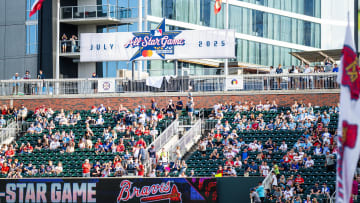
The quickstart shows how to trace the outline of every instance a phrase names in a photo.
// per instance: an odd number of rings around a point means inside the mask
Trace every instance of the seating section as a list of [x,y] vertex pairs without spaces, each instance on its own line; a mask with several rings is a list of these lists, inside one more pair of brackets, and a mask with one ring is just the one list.
[[[285,107],[279,107],[275,110],[263,111],[250,110],[242,111],[236,111],[221,105],[220,114],[216,115],[216,110],[210,109],[206,109],[204,115],[210,119],[206,120],[205,127],[208,130],[202,138],[196,151],[192,153],[186,162],[188,167],[187,173],[194,172],[196,176],[260,176],[267,175],[274,166],[276,164],[280,169],[277,175],[279,185],[284,192],[288,178],[292,177],[293,182],[298,174],[304,179],[304,183],[300,185],[304,190],[300,195],[303,200],[306,199],[307,195],[311,195],[320,199],[328,197],[324,194],[315,195],[311,191],[315,182],[319,182],[320,187],[326,182],[332,194],[335,189],[336,174],[335,168],[329,169],[325,167],[326,159],[326,151],[329,150],[329,154],[333,154],[333,160],[336,160],[336,143],[333,139],[333,136],[336,131],[338,116],[337,108],[328,106],[316,107],[312,107],[313,113],[307,112],[313,116],[312,120],[313,126],[302,126],[300,117],[296,117],[297,108]],[[257,119],[260,123],[262,119],[268,127],[271,120],[275,122],[278,118],[283,123],[295,118],[296,128],[292,129],[288,127],[281,126],[274,129],[256,127],[252,128]],[[293,158],[296,153],[303,154],[300,159],[298,168],[292,169]],[[321,117],[325,117],[324,112],[330,113],[330,122],[325,125],[316,118]],[[245,126],[249,124],[248,128],[238,128],[238,120],[234,117],[241,115],[241,121],[245,121]],[[307,167],[306,161],[310,155],[314,161],[313,166]],[[330,140],[325,140],[327,139],[323,136],[326,127],[331,136]],[[262,162],[265,162],[269,168],[264,174],[262,168]],[[280,178],[283,174],[285,178],[285,184],[280,183]],[[287,149],[283,150],[281,146],[283,142],[287,144]],[[322,151],[318,153],[315,146],[319,146]],[[289,111],[292,117],[284,117]],[[305,144],[307,139],[311,144],[307,147]],[[236,162],[237,158],[241,162],[241,166]],[[230,147],[233,154],[227,153]],[[253,161],[257,167],[251,167]],[[286,157],[290,154],[291,155],[288,161]],[[230,130],[226,128],[227,124],[230,126]],[[215,150],[218,154],[218,158],[216,158]],[[273,201],[275,202],[276,197],[272,197]],[[287,161],[287,167],[283,166]],[[282,196],[285,202],[285,195]],[[221,121],[216,119],[220,117]],[[292,188],[295,185],[290,184]]]
[[[116,132],[117,138],[112,141],[118,146],[119,140],[123,140],[125,148],[122,152],[114,152],[110,149],[101,151],[96,149],[96,142],[100,139],[102,143],[105,143],[104,129],[114,129],[117,125],[116,118],[121,122],[125,123],[125,117],[127,113],[119,113],[112,112],[94,113],[84,110],[74,110],[73,115],[79,114],[81,118],[75,125],[67,124],[61,125],[62,120],[57,120],[56,116],[61,112],[56,111],[46,119],[50,122],[54,121],[54,129],[50,130],[45,127],[40,133],[36,133],[27,132],[16,140],[16,152],[14,156],[10,158],[14,162],[16,159],[26,167],[30,163],[40,171],[41,165],[48,166],[49,161],[52,161],[55,166],[61,161],[64,172],[58,173],[41,173],[39,172],[34,175],[27,173],[22,173],[23,178],[32,176],[39,177],[82,177],[82,165],[86,159],[90,159],[90,164],[94,165],[99,161],[101,165],[105,163],[113,162],[114,158],[118,156],[121,160],[125,160],[124,155],[127,150],[132,157],[134,144],[142,137],[148,147],[153,141],[154,137],[150,135],[144,135],[144,133],[136,134],[136,130],[129,130],[131,136],[127,136],[125,132]],[[72,141],[76,144],[74,152],[70,153],[60,147],[56,149],[43,149],[39,150],[35,148],[39,139],[43,141],[44,136],[51,139],[50,131],[52,135],[56,137],[56,131],[60,134],[68,134],[72,131],[74,136]],[[84,137],[87,131],[86,126],[86,119],[90,117],[95,120],[99,119],[100,114],[104,120],[104,124],[93,124],[89,126],[94,135],[88,138],[91,139],[92,147],[79,148],[79,143]],[[170,125],[173,119],[164,117],[164,119],[151,123],[147,121],[146,125],[156,127],[157,135],[164,131],[168,125]],[[29,112],[28,116],[24,125],[31,123],[37,125],[39,117],[33,112]],[[26,144],[29,143],[34,149],[32,153],[27,153],[20,150],[22,144]],[[127,128],[138,128],[131,122],[124,126]],[[2,179],[8,176],[3,172],[0,176]],[[150,114],[152,110],[147,110],[145,114]],[[108,176],[114,176],[113,170]],[[69,115],[69,112],[64,112],[65,115]],[[135,137],[132,141],[130,137]],[[94,168],[90,170],[93,172]]]

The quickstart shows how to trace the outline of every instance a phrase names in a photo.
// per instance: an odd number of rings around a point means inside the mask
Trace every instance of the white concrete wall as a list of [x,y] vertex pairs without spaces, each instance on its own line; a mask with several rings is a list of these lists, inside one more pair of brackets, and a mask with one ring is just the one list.
[[[96,72],[96,63],[94,62],[84,63],[80,63],[79,61],[78,66],[78,77],[81,78],[87,78],[91,77],[92,73],[95,72]],[[79,25],[78,28],[78,36],[81,37],[80,34],[83,33],[96,33],[96,25]],[[79,0],[79,5],[81,1],[86,1],[84,0]],[[90,0],[92,1],[94,0]],[[89,2],[88,0],[87,2]],[[87,5],[89,5],[88,3]]]
[[354,0],[321,0],[321,8],[322,6],[321,13],[322,18],[321,33],[322,37],[321,38],[321,49],[339,49],[343,47],[344,40],[345,36],[345,31],[348,21],[348,12],[349,10],[350,22],[351,27],[352,25],[352,30],[354,30]]

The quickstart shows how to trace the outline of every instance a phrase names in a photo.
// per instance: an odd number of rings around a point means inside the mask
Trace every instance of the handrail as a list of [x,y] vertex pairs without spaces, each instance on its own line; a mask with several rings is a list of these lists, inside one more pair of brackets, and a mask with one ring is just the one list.
[[16,137],[16,133],[18,129],[18,126],[16,121],[13,121],[9,123],[6,127],[7,128],[1,128],[0,131],[0,143],[1,145],[4,144],[4,140],[5,141],[12,137],[14,138]]
[[[197,141],[201,138],[202,120],[200,119],[196,121],[196,122],[180,139],[177,143],[173,145],[170,149],[171,154],[175,151],[177,146],[180,146],[180,152],[182,158],[186,153],[193,145],[197,143]],[[174,158],[171,160],[175,160]]]
[[[178,130],[179,123],[178,119],[176,119],[153,141],[152,145],[154,145],[156,150],[159,151],[160,151],[163,146],[177,133],[177,128]],[[146,150],[149,150],[150,148],[150,146],[148,146]]]
[[[111,80],[114,88],[110,91],[113,93],[136,92],[182,92],[192,87],[191,92],[235,91],[259,91],[282,90],[330,89],[339,89],[337,82],[337,73],[312,73],[310,74],[279,74],[273,75],[269,74],[253,75],[249,74],[239,75],[230,75],[226,77],[222,75],[200,76],[182,76],[174,77],[169,80],[162,80],[160,88],[147,85],[147,79],[135,80],[131,80],[123,78],[89,78],[57,79],[48,79],[40,80],[38,79],[0,80],[0,95],[6,96],[23,92],[28,95],[40,94],[45,95],[90,94],[102,93],[96,90],[101,82],[107,82]],[[233,79],[236,79],[236,85],[231,84]]]
[[[336,76],[339,74],[335,73],[310,73],[306,74],[273,74],[275,75],[267,74],[252,74],[234,75],[230,75],[227,77],[237,77],[239,76],[251,78],[272,77],[294,77],[301,76],[299,77],[314,76],[320,76],[318,77],[325,76]],[[114,77],[111,77],[107,78],[74,78],[54,79],[43,79],[43,81],[56,82],[66,82],[85,81],[94,81],[104,79],[106,79],[126,80],[126,79]],[[200,79],[207,78],[205,79],[212,78],[227,78],[223,75],[202,75],[204,76],[198,75],[200,76],[187,76],[188,78],[195,79]],[[9,79],[7,80],[0,80],[0,83],[5,82],[5,83],[24,82],[37,82],[40,80],[38,79],[25,79],[15,80]],[[136,81],[143,81],[146,79],[142,79],[140,80],[133,80]]]

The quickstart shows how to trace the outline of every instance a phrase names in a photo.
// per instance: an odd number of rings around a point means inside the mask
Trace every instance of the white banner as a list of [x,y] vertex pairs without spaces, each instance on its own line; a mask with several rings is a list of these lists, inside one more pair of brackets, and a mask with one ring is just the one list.
[[196,59],[219,58],[235,58],[235,32],[232,30],[195,30],[173,31],[165,31],[165,22],[163,21],[157,28],[148,32],[132,32],[102,33],[82,33],[80,36],[80,43],[81,47],[80,54],[80,62],[108,61],[121,61],[144,60],[160,59],[164,60],[179,59]]
[[226,78],[226,82],[225,87],[227,90],[240,90],[244,88],[243,85],[243,78],[242,76],[238,76],[230,77],[230,76]]
[[102,79],[98,80],[98,92],[112,93],[115,92],[115,79]]

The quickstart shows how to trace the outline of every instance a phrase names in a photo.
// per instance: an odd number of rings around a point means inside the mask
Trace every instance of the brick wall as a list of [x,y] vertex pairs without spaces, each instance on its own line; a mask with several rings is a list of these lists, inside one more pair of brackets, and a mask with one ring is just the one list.
[[[74,109],[81,110],[87,110],[93,105],[105,104],[103,105],[116,108],[121,104],[128,108],[133,108],[144,104],[149,108],[151,99],[154,98],[160,107],[165,107],[165,106],[170,98],[176,101],[177,97],[159,96],[155,96],[153,97],[115,97],[81,98],[58,98],[36,99],[13,99],[13,105],[18,107],[23,103],[29,110],[33,110],[37,107],[43,104],[56,110],[63,108],[66,110]],[[339,101],[339,93],[311,93],[307,94],[267,94],[245,95],[208,95],[194,96],[195,108],[212,107],[217,102],[225,103],[225,102],[252,101],[256,104],[261,100],[263,103],[267,100],[276,100],[278,105],[283,106],[288,106],[293,104],[294,100],[302,101],[306,103],[310,102],[314,105],[336,105]],[[0,99],[0,104],[10,104],[10,99]],[[182,97],[182,101],[186,101],[187,97]]]

